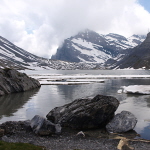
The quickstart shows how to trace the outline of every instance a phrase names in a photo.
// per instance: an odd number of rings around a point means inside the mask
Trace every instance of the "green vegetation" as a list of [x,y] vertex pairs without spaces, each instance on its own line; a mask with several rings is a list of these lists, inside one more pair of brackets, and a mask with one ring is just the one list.
[[0,142],[0,150],[45,150],[45,148],[43,147],[41,147],[33,145],[26,143],[9,143],[1,141]]

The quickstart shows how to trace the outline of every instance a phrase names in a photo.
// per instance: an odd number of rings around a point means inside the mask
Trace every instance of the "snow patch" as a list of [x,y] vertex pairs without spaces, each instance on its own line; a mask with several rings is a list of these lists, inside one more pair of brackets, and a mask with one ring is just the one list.
[[150,85],[131,85],[129,86],[125,86],[121,87],[123,88],[122,92],[124,93],[131,94],[144,94],[142,95],[146,94],[144,95],[150,95]]

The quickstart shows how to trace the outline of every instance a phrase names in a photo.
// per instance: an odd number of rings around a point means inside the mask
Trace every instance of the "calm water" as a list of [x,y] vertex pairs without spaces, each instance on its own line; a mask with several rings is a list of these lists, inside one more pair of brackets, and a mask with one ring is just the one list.
[[[116,112],[117,113],[123,110],[127,110],[131,112],[138,118],[138,122],[135,128],[135,131],[140,134],[142,138],[150,139],[150,95],[137,95],[117,94],[118,89],[122,86],[135,85],[150,85],[150,79],[109,79],[102,83],[96,83],[76,85],[42,85],[41,88],[25,92],[19,93],[10,94],[5,96],[0,96],[0,123],[7,121],[14,120],[25,120],[30,119],[36,115],[40,115],[45,117],[49,111],[55,107],[63,105],[72,101],[78,98],[89,97],[93,97],[98,94],[113,96],[117,98],[120,102],[120,105]],[[50,73],[53,74],[95,74],[95,75],[100,74],[107,74],[111,75],[120,74],[139,74],[146,75],[150,74],[150,71],[121,71],[123,70],[117,71],[97,71],[99,70],[93,71],[78,71],[80,70],[72,71],[56,71],[43,71],[39,72],[35,71],[34,72],[28,71],[27,74],[37,74],[41,73],[46,74]]]

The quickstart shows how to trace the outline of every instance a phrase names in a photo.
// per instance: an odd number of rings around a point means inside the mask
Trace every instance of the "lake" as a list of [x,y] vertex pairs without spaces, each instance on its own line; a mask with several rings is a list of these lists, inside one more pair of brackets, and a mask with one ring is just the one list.
[[[150,85],[150,78],[126,79],[118,78],[112,79],[105,79],[105,83],[98,83],[96,82],[88,84],[68,85],[42,85],[41,88],[28,91],[20,93],[15,93],[3,96],[0,97],[0,123],[7,121],[12,121],[25,120],[30,119],[34,117],[34,115],[40,115],[44,117],[48,114],[49,111],[55,107],[63,105],[67,103],[71,102],[76,99],[86,97],[93,97],[99,94],[117,97],[116,98],[120,101],[120,105],[117,110],[116,113],[126,110],[131,112],[138,118],[138,122],[135,128],[136,132],[141,135],[141,138],[148,139],[150,140],[150,95],[143,95],[127,94],[123,93],[119,94],[117,92],[121,86],[138,85]],[[105,75],[150,75],[150,70],[73,70],[75,71],[67,70],[68,71],[62,70],[45,70],[43,71],[26,71],[26,73],[30,75],[33,74],[54,74],[73,75],[78,74],[87,75],[100,75],[98,74]]]

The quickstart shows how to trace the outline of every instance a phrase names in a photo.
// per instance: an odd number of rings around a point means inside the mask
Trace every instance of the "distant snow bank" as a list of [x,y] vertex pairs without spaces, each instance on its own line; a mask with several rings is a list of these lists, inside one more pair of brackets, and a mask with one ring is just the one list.
[[144,94],[142,95],[146,94],[144,95],[150,95],[150,85],[132,85],[128,86],[124,86],[120,87],[123,89],[118,90],[118,93],[122,93],[133,94]]

